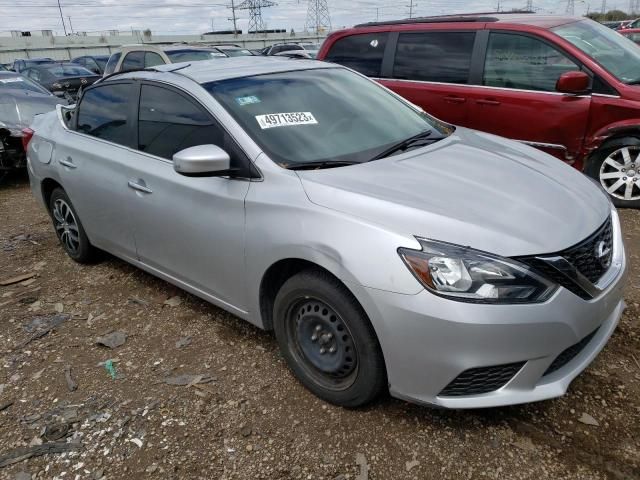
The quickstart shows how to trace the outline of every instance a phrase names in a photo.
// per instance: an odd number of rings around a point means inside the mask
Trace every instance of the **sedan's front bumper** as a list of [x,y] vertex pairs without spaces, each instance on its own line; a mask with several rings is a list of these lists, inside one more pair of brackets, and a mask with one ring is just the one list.
[[[571,381],[591,363],[610,338],[624,310],[623,294],[627,265],[623,253],[616,277],[596,299],[586,301],[562,287],[548,301],[538,304],[516,305],[486,305],[451,301],[424,291],[415,295],[405,295],[366,288],[360,289],[358,296],[376,329],[386,362],[390,391],[393,396],[415,402],[451,408],[480,408],[532,402],[560,396],[565,393]],[[522,363],[504,384],[489,393],[445,395],[442,391],[464,372],[485,367],[496,367]],[[549,374],[548,369],[560,354],[577,344],[566,362]]]

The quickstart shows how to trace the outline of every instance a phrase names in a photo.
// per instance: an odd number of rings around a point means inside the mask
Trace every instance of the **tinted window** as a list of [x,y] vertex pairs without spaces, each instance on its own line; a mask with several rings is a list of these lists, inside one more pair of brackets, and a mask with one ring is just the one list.
[[403,33],[399,35],[393,72],[393,78],[427,81],[466,84],[468,79],[475,36],[475,32],[424,32],[422,33]]
[[385,48],[387,41],[388,33],[383,33],[354,35],[342,38],[335,42],[332,46],[325,59],[326,61],[338,63],[358,71],[364,75],[378,77],[381,73],[381,67]]
[[165,51],[166,55],[168,56],[172,63],[177,63],[191,61],[198,61],[215,59],[220,58],[226,58],[225,54],[217,50],[185,49],[181,50]]
[[199,106],[185,97],[169,89],[147,85],[143,85],[141,92],[138,131],[138,149],[145,152],[167,159],[171,159],[175,153],[188,147],[207,144],[214,144],[224,148],[224,139],[223,130],[215,125],[210,115]]
[[132,84],[123,84],[103,85],[87,90],[83,96],[78,111],[77,131],[119,144],[129,145],[130,133],[127,117],[130,94],[132,90]]
[[84,67],[79,65],[67,64],[62,65],[60,64],[53,65],[44,67],[47,72],[58,78],[62,78],[76,76],[88,76],[95,74]]
[[555,91],[557,80],[565,72],[579,70],[578,66],[559,51],[545,43],[533,37],[515,34],[491,33],[486,57],[483,84],[489,86],[529,90],[546,91]]
[[150,67],[156,66],[157,65],[161,65],[165,64],[165,63],[161,56],[154,52],[146,52],[145,55],[145,68]]
[[118,52],[112,55],[111,55],[109,59],[105,68],[104,75],[108,75],[114,72],[116,66],[121,56],[121,52]]
[[82,65],[91,71],[95,73],[99,73],[100,69],[97,63],[91,58],[88,57],[84,59],[83,58]]
[[144,66],[145,51],[132,51],[126,55],[119,71],[127,71],[139,69],[143,69],[145,65]]

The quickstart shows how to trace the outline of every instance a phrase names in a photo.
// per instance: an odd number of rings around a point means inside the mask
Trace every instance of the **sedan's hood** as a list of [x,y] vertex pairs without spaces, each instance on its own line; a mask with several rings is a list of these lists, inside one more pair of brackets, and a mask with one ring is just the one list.
[[392,229],[397,233],[441,240],[509,256],[557,252],[575,244],[595,231],[607,219],[611,206],[604,192],[585,176],[561,161],[527,146],[491,135],[460,128],[452,136],[428,147],[365,164],[321,170],[298,172],[309,199],[316,204],[346,213]]
[[0,93],[0,127],[4,126],[6,128],[15,129],[19,129],[30,126],[35,115],[55,110],[55,105],[65,103],[54,96],[40,93],[20,90],[11,90],[9,91]]

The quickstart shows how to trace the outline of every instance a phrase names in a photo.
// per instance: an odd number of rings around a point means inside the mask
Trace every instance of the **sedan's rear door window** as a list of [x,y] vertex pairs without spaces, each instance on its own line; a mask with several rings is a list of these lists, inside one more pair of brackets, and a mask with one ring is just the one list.
[[142,69],[146,66],[144,65],[145,59],[145,51],[132,51],[127,54],[124,59],[120,71],[128,71]]
[[411,80],[463,84],[468,82],[475,36],[475,32],[417,32],[413,33],[400,33],[398,40],[393,71],[393,78]]
[[78,108],[77,131],[118,144],[129,146],[130,138],[130,126],[128,118],[128,114],[133,85],[127,84],[103,84],[87,90],[84,94]]
[[367,76],[378,77],[381,75],[381,68],[388,37],[388,33],[383,32],[379,33],[365,34],[354,35],[342,38],[336,41],[332,46],[325,59],[326,61],[340,64],[353,69]]
[[489,38],[484,71],[483,84],[487,86],[527,90],[555,92],[557,80],[563,73],[571,71],[578,71],[579,67],[565,55],[545,42],[530,36],[510,33],[500,33],[492,32]]

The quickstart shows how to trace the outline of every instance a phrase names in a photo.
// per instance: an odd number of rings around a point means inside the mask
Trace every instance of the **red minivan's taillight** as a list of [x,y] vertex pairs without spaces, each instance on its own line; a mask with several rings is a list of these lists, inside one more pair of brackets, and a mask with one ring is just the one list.
[[30,128],[26,128],[22,129],[22,131],[23,136],[22,137],[22,144],[25,152],[27,151],[28,145],[32,138],[35,132]]

